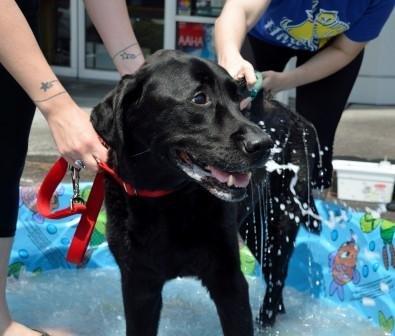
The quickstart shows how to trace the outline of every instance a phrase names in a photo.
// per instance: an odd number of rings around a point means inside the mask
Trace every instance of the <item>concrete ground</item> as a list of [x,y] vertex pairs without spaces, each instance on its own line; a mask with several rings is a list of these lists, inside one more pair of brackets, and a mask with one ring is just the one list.
[[[395,106],[382,106],[350,105],[346,110],[343,115],[336,134],[334,154],[337,156],[358,157],[364,159],[382,159],[386,157],[395,161]],[[62,82],[80,106],[89,113],[94,105],[98,103],[104,96],[108,92],[114,87],[115,83],[111,82],[63,79]],[[53,142],[46,123],[44,119],[40,113],[36,113],[31,134],[29,151],[28,155],[57,155],[56,148]]]
[[[335,157],[346,157],[373,160],[387,158],[395,163],[395,106],[382,106],[350,105],[346,110],[343,115],[336,134],[334,153]],[[36,183],[42,179],[57,155],[56,149],[45,120],[40,113],[36,113],[31,133],[27,162],[23,177],[22,184],[29,184]],[[63,83],[79,105],[88,113],[114,86],[115,82],[109,82],[85,80],[63,79]],[[91,178],[89,174],[81,177]],[[394,212],[391,217],[395,217]]]

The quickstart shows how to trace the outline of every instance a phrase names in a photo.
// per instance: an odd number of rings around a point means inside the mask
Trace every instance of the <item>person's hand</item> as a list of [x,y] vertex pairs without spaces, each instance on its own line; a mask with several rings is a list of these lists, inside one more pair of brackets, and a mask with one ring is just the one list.
[[229,54],[225,57],[220,58],[218,61],[219,65],[226,69],[231,76],[236,79],[240,79],[245,78],[248,87],[252,87],[256,82],[256,78],[254,70],[252,64],[245,60],[239,53],[236,53],[232,55]]
[[275,94],[281,91],[286,90],[292,88],[292,84],[290,83],[290,79],[287,72],[263,71],[262,74],[263,80],[262,84],[264,89],[271,94]]
[[67,161],[70,164],[77,168],[81,168],[75,162],[81,159],[87,168],[95,173],[98,169],[96,158],[106,163],[107,157],[107,150],[102,144],[89,119],[89,115],[81,109],[72,101],[58,106],[58,110],[54,110],[52,105],[50,113],[42,112],[46,118],[59,152]]

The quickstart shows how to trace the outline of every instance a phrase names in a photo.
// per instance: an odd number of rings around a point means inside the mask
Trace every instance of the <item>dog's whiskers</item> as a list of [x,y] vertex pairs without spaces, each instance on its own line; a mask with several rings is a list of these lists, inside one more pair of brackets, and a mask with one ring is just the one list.
[[151,149],[149,148],[139,153],[134,154],[130,156],[130,158],[134,158],[142,155],[151,151]]

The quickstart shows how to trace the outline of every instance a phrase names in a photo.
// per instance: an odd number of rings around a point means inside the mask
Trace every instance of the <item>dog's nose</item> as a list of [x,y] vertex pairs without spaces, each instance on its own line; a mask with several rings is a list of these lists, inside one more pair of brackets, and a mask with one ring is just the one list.
[[243,127],[237,132],[233,135],[235,140],[238,142],[242,150],[249,155],[256,155],[265,152],[269,151],[273,144],[271,138],[263,131],[258,127]]
[[261,150],[262,148],[266,146],[266,142],[260,137],[251,137],[247,139],[246,138],[243,142],[244,148],[247,153],[251,154]]

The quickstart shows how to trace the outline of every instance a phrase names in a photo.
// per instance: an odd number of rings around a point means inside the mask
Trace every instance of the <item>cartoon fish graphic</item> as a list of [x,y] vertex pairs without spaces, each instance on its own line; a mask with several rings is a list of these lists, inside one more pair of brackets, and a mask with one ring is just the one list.
[[[20,193],[20,206],[23,205],[27,208],[32,212],[32,219],[36,222],[40,224],[44,222],[44,218],[39,214],[36,207],[37,199],[37,193],[39,189],[39,186],[35,186],[33,187],[25,187],[21,188]],[[55,209],[59,207],[59,196],[63,195],[64,191],[64,187],[59,187],[56,191],[56,193],[52,196],[51,201],[51,210]]]
[[355,284],[360,283],[360,274],[356,267],[359,250],[354,238],[351,238],[351,240],[346,242],[340,246],[338,250],[334,252],[329,255],[329,265],[332,274],[333,280],[330,285],[329,292],[330,296],[332,296],[336,293],[339,299],[342,301],[344,300],[344,286],[351,281]]

